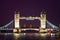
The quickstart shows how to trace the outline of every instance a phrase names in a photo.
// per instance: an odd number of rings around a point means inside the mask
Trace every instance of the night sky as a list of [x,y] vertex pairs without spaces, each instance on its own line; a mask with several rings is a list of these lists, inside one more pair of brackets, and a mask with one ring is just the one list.
[[40,16],[40,12],[43,10],[44,11],[46,11],[47,17],[47,19],[51,22],[56,25],[59,25],[60,23],[60,1],[58,0],[0,0],[0,26],[7,24],[9,22],[14,19],[14,11],[19,11],[21,16]]

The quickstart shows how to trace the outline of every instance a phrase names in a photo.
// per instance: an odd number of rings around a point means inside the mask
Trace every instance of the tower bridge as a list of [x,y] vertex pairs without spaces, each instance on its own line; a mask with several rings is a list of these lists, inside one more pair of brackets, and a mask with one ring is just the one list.
[[[40,17],[30,17],[32,16],[28,17],[20,17],[19,11],[18,14],[16,11],[14,15],[14,20],[13,20],[7,24],[1,27],[0,26],[0,30],[13,30],[13,32],[21,32],[22,30],[26,31],[24,30],[35,30],[41,32],[48,32],[46,31],[51,30],[58,29],[58,27],[54,25],[46,19],[46,13],[45,12],[41,12],[41,13]],[[38,28],[30,28],[32,27],[28,28],[21,28],[19,24],[20,24],[19,21],[24,19],[27,20],[33,20],[38,19],[40,21],[40,25],[42,25]],[[8,26],[12,24],[14,21],[14,28],[8,28]],[[50,25],[51,28],[45,28],[48,26],[46,24]],[[3,29],[6,27],[7,27],[7,29]]]

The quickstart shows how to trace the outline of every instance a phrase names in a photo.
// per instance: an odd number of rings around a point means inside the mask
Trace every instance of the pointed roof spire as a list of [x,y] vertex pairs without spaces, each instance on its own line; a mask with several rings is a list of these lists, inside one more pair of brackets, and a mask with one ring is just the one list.
[[17,14],[21,13],[18,11],[13,12],[16,14]]
[[41,14],[46,14],[46,12],[44,11],[42,11]]

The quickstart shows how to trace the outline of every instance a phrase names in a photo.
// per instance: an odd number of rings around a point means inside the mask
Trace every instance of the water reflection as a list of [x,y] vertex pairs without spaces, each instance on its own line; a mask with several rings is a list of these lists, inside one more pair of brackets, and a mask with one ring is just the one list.
[[51,35],[48,33],[40,33],[41,38],[42,37],[45,37]]
[[55,34],[51,33],[52,34],[46,33],[13,33],[14,37],[14,40],[48,40],[50,38],[55,36]]
[[16,40],[20,37],[20,33],[13,33],[14,39],[15,40]]
[[[54,33],[49,34],[49,33],[0,33],[0,40],[53,40],[54,37],[56,37],[56,34]],[[57,36],[58,36],[58,35]]]

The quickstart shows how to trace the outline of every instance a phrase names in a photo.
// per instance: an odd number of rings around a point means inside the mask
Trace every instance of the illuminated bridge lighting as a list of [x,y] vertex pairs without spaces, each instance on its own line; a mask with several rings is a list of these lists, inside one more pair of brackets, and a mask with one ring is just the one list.
[[[20,30],[35,30],[40,31],[41,28],[45,29],[46,28],[46,24],[47,24],[52,27],[51,30],[55,29],[54,28],[58,29],[58,26],[56,26],[46,19],[46,15],[44,14],[40,15],[40,17],[23,17],[17,16],[20,14],[16,15],[15,14],[15,19],[11,21],[5,25],[0,27],[0,30],[4,30],[4,28],[8,27],[10,25],[14,22],[15,23],[14,27],[15,26],[14,28],[16,28]],[[38,28],[25,28],[21,29],[19,23],[19,21],[20,19],[31,20],[39,19],[37,20],[41,21],[41,25],[40,28],[36,29]],[[44,15],[45,15],[45,16],[44,17]],[[44,20],[43,21],[43,19],[44,19]],[[6,29],[5,28],[5,30],[6,30]],[[7,28],[7,30],[8,30],[8,29]],[[11,30],[12,30],[12,29],[11,28]],[[49,30],[50,30],[50,29],[49,28]],[[43,29],[43,31],[44,31],[44,30]]]
[[39,19],[40,21],[40,17],[20,17],[20,19],[31,20]]
[[47,20],[45,21],[53,28],[58,28],[58,27],[54,25],[50,22]]
[[35,28],[24,28],[20,30],[24,31],[29,30],[34,30],[39,31],[39,29]]
[[[52,28],[57,28],[59,27],[52,24],[52,23],[47,20],[46,21]],[[7,24],[3,26],[0,27],[0,29],[6,27],[7,27],[14,22],[12,21],[14,20],[11,21]],[[51,26],[51,25],[52,25],[53,26]]]
[[11,21],[7,24],[1,27],[0,28],[8,27],[9,25],[13,23],[13,20]]

